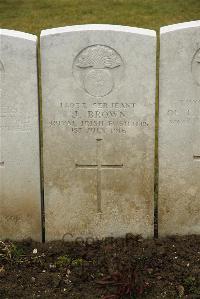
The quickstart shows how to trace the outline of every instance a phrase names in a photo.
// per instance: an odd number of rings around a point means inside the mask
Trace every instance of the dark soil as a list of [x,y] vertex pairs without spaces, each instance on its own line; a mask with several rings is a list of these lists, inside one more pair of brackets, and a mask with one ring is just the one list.
[[20,243],[7,241],[0,242],[0,298],[52,298],[97,299],[154,298],[200,298],[200,236],[193,236],[173,237],[162,239],[144,239],[139,236],[128,235],[123,239],[107,239],[93,243],[89,242],[54,242],[43,244],[33,242],[28,240]]

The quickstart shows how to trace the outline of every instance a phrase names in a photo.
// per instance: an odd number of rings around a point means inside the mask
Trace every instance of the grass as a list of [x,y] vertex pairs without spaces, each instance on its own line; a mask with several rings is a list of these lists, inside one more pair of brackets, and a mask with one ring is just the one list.
[[200,0],[0,0],[0,28],[14,29],[39,35],[40,31],[43,29],[76,24],[95,23],[103,23],[127,25],[158,30],[162,26],[175,23],[200,19]]

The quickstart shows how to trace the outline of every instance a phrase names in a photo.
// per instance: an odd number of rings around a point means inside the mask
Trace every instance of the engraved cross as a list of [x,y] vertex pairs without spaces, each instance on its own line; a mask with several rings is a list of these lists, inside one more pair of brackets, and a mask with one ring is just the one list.
[[101,143],[102,139],[96,139],[97,144],[96,151],[97,159],[97,163],[95,164],[76,164],[76,168],[85,169],[96,169],[97,173],[97,212],[101,213],[102,212],[101,201],[102,197],[101,190],[101,182],[102,170],[105,169],[119,169],[123,168],[123,164],[101,164]]

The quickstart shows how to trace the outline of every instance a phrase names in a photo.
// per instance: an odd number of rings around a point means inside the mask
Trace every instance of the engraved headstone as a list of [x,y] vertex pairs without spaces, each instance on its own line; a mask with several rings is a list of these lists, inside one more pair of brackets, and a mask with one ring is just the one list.
[[44,142],[44,163],[46,234],[47,240],[60,239],[67,234],[70,238],[83,237],[92,237],[119,236],[130,232],[147,236],[153,236],[154,137],[154,114],[156,59],[156,35],[155,31],[120,26],[104,25],[82,25],[42,31],[41,39]]
[[37,40],[36,36],[15,31],[1,29],[0,32],[0,239],[7,238],[17,240],[27,238],[31,238],[37,240],[41,240],[40,177],[39,148],[38,104],[36,45]]
[[161,28],[161,47],[160,70],[160,106],[159,153],[159,212],[159,229],[160,235],[180,234],[193,234],[200,233],[200,219],[199,215],[200,207],[200,21],[186,23],[173,25]]

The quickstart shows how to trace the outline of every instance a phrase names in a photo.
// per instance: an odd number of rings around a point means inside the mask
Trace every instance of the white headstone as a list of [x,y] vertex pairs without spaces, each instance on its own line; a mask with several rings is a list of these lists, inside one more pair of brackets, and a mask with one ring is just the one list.
[[0,239],[10,238],[16,240],[27,238],[31,238],[36,240],[40,240],[41,230],[40,174],[39,151],[38,101],[37,72],[37,54],[36,49],[37,37],[32,35],[14,31],[1,29],[0,32],[0,136]]
[[44,141],[45,204],[46,226],[46,240],[60,239],[66,234],[71,234],[73,238],[80,237],[85,238],[89,236],[101,238],[107,236],[119,236],[130,232],[147,236],[153,236],[153,196],[154,174],[154,113],[155,91],[156,57],[156,32],[149,30],[120,26],[104,25],[82,25],[42,31],[41,39]]
[[161,28],[161,47],[160,70],[160,109],[159,148],[159,216],[159,229],[160,235],[177,234],[192,234],[200,233],[200,219],[199,215],[200,207],[200,21],[185,23]]

